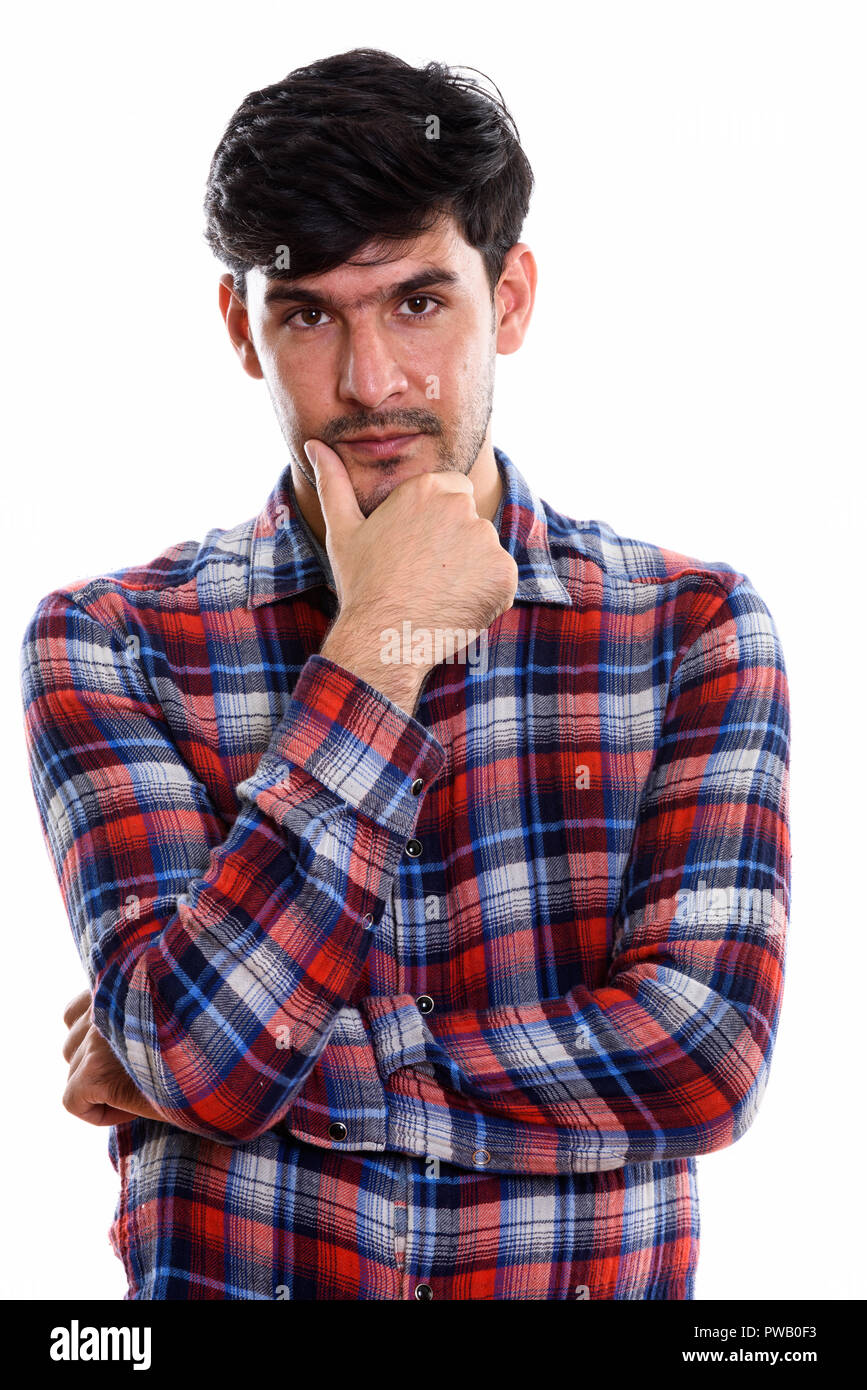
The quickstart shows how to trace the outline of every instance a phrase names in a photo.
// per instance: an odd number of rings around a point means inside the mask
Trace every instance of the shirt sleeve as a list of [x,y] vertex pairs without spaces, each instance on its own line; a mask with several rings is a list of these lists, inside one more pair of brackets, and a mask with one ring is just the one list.
[[[781,1003],[790,888],[788,808],[789,720],[787,681],[779,639],[769,612],[747,580],[741,580],[713,611],[713,617],[675,663],[654,764],[644,792],[622,891],[606,985],[593,990],[578,986],[564,997],[478,1011],[439,1011],[423,1016],[410,996],[365,999],[361,1009],[386,1089],[388,1148],[440,1158],[462,1167],[533,1173],[588,1171],[701,1154],[735,1143],[752,1122],[766,1085]],[[329,1046],[299,1102],[338,1094],[342,1052]],[[315,1112],[301,1132],[315,1140]]]
[[[442,747],[422,726],[374,689],[319,654],[310,657],[254,774],[236,788],[241,806],[229,830],[173,740],[165,716],[129,644],[63,590],[43,598],[27,626],[20,654],[28,764],[45,838],[93,997],[94,1020],[132,1079],[170,1124],[231,1145],[254,1138],[277,1123],[301,1088],[355,987],[426,791],[446,760]],[[380,1082],[371,1050],[365,1073]]]

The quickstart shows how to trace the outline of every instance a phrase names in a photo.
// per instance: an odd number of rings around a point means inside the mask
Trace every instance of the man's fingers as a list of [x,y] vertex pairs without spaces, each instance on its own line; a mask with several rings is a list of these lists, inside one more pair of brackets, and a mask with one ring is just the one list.
[[467,476],[454,470],[447,470],[428,474],[424,474],[419,476],[429,478],[435,487],[442,491],[464,491],[475,497],[473,485]]
[[319,501],[328,532],[332,538],[350,533],[365,521],[359,508],[354,489],[342,461],[336,452],[320,440],[312,439],[304,443],[305,452],[314,469]]
[[[100,1106],[92,1106],[90,1114],[78,1116],[87,1122],[100,1127],[105,1127],[129,1122],[138,1117],[135,1113],[126,1111],[104,1104]],[[97,1119],[96,1112],[101,1112]]]
[[83,1015],[73,1026],[64,1048],[64,1055],[70,1065],[62,1103],[70,1113],[88,1123],[100,1126],[125,1123],[137,1115],[162,1121],[163,1117],[148,1098],[140,1092],[107,1042],[87,1018]]
[[136,1117],[134,1113],[119,1109],[103,1102],[87,1100],[70,1081],[63,1096],[63,1107],[73,1116],[95,1126],[102,1127],[128,1122]]
[[92,1073],[94,1062],[92,1051],[80,1045],[73,1058],[62,1099],[62,1105],[71,1115],[95,1126],[102,1127],[129,1122],[138,1112],[118,1108],[103,1097],[110,1096],[112,1088],[106,1084],[98,1070],[95,1077]]
[[63,1046],[62,1052],[64,1059],[71,1064],[76,1053],[89,1032],[91,1021],[88,1012],[77,1019],[70,1029]]
[[90,1008],[92,1000],[91,991],[87,989],[78,994],[67,1005],[63,1017],[64,1024],[69,1028]]

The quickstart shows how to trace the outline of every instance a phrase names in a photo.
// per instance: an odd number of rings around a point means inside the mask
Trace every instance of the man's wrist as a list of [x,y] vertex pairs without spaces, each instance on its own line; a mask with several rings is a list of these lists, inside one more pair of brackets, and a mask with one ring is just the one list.
[[406,662],[396,662],[387,659],[383,633],[388,628],[368,621],[363,624],[352,614],[339,614],[327,633],[319,654],[341,666],[378,691],[412,717],[422,687],[431,667]]

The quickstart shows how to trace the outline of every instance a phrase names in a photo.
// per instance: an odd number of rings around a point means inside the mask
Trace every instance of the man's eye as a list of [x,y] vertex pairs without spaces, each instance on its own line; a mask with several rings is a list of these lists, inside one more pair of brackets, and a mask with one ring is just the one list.
[[302,329],[312,328],[320,326],[319,322],[299,324],[294,322],[301,315],[322,315],[326,317],[325,312],[319,308],[309,306],[295,311],[287,317],[286,323]]
[[413,312],[407,315],[398,315],[402,317],[431,318],[437,313],[442,306],[438,301],[434,300],[430,295],[418,294],[409,297],[402,303],[411,305],[413,304],[426,303],[434,306],[432,311],[424,313],[417,313]]

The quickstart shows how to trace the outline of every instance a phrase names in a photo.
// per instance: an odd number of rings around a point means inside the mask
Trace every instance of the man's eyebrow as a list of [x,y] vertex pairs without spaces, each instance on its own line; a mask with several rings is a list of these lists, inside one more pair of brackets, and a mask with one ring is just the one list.
[[393,298],[404,298],[423,289],[438,286],[449,286],[459,283],[459,276],[446,268],[430,265],[408,278],[348,304],[342,304],[335,299],[330,300],[300,282],[277,280],[271,283],[264,296],[264,304],[290,301],[299,302],[322,309],[337,308],[357,309],[369,304],[378,304]]

